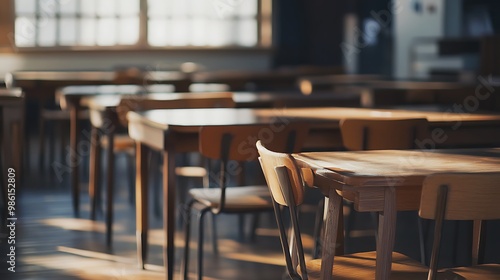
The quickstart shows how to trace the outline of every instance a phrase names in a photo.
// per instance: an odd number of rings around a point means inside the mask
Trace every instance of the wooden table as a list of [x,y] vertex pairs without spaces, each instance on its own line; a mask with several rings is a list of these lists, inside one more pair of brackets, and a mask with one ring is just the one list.
[[342,67],[291,67],[260,71],[236,71],[232,70],[228,71],[214,71],[198,72],[193,74],[192,79],[194,83],[219,83],[228,85],[230,89],[234,91],[255,90],[263,90],[292,89],[297,87],[296,83],[297,77],[308,75],[317,75],[338,74],[343,72]]
[[[500,86],[500,80],[489,77],[479,77],[475,80],[469,80],[465,81],[448,79],[449,80],[415,79],[401,79],[372,75],[331,75],[327,76],[319,76],[303,77],[298,80],[301,90],[305,94],[318,94],[322,91],[329,90],[358,92],[361,96],[363,107],[379,107],[395,105],[422,103],[429,104],[435,103],[465,105],[464,102],[474,102],[469,98],[478,97],[476,101],[482,101],[480,105],[480,109],[498,109],[500,105],[500,99],[495,92]],[[480,98],[487,95],[487,103]]]
[[[113,84],[119,75],[120,71],[21,71],[7,74],[5,79],[7,84],[14,86],[31,89],[49,87],[54,89],[65,86],[80,85],[98,85]],[[189,75],[185,73],[177,71],[146,71],[140,73],[140,85],[164,84],[166,83],[175,85],[177,91],[187,91],[190,83]]]
[[[147,183],[146,154],[149,147],[163,152],[164,225],[165,235],[165,243],[164,258],[168,280],[173,278],[174,261],[175,199],[175,154],[179,152],[198,151],[198,132],[201,127],[213,125],[230,125],[269,124],[270,129],[279,129],[280,124],[292,121],[308,121],[311,125],[310,134],[305,144],[305,149],[314,148],[328,149],[341,148],[341,143],[338,128],[341,119],[349,117],[394,118],[427,118],[430,123],[431,134],[437,129],[449,137],[446,141],[426,143],[441,147],[460,145],[484,144],[495,145],[500,144],[500,115],[466,115],[446,113],[437,113],[410,111],[386,110],[374,110],[354,108],[296,108],[292,109],[189,109],[155,110],[138,113],[139,112],[128,112],[129,128],[129,135],[137,142],[136,155],[137,160],[136,165],[136,198],[138,202],[136,207],[138,250],[139,263],[143,268],[146,256],[148,215],[147,210]],[[460,122],[460,129],[454,127]],[[467,137],[471,133],[477,137]]]
[[0,89],[0,111],[1,129],[2,129],[0,142],[2,142],[0,163],[6,164],[1,166],[3,175],[2,180],[0,184],[3,198],[3,218],[6,219],[7,203],[8,199],[7,192],[7,181],[9,168],[14,168],[15,170],[17,187],[19,186],[21,181],[23,172],[22,167],[22,144],[24,141],[23,131],[24,121],[24,94],[21,89],[17,88],[13,89]]
[[69,163],[71,170],[71,177],[72,197],[74,216],[79,217],[79,163],[81,155],[78,152],[78,144],[80,141],[80,127],[79,116],[82,109],[80,102],[82,98],[90,96],[111,95],[132,95],[144,93],[147,91],[144,87],[132,85],[105,85],[101,86],[70,86],[59,89],[56,95],[60,104],[62,109],[70,110],[70,159],[73,161]]
[[[326,196],[335,197],[338,190],[343,196],[354,202],[356,211],[379,212],[376,279],[389,279],[391,267],[396,225],[396,211],[401,210],[419,210],[421,186],[426,176],[435,173],[459,173],[500,172],[500,147],[491,149],[427,150],[398,151],[394,150],[378,151],[332,152],[303,153],[293,155],[300,165],[312,169],[315,174],[315,184]],[[334,209],[333,204],[329,204],[328,214],[325,235],[327,242],[323,243],[323,259],[322,266],[326,267],[327,279],[331,279],[331,269],[333,262],[336,241],[329,237],[338,232],[335,223],[339,216],[339,211]]]

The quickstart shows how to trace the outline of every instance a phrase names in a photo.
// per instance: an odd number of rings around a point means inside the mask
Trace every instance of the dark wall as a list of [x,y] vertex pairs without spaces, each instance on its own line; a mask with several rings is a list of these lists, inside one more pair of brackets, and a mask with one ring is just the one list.
[[321,65],[326,66],[342,64],[342,55],[340,45],[341,45],[343,29],[343,20],[345,12],[345,1],[341,0],[277,0],[273,1],[275,54],[273,58],[274,66],[303,65]]
[[[358,23],[361,34],[360,42],[364,46],[359,49],[358,58],[358,73],[391,75],[392,71],[392,59],[393,55],[392,51],[393,29],[392,19],[386,16],[392,14],[390,0],[358,0],[354,10],[358,18]],[[365,24],[368,20],[378,24],[379,28],[377,32],[371,31]],[[375,44],[366,44],[362,38],[367,35],[376,37]],[[384,20],[381,24],[378,19]]]
[[[465,16],[470,12],[479,7],[484,7],[488,12],[489,18],[483,20],[489,20],[492,26],[494,34],[500,34],[500,17],[497,15],[500,11],[500,1],[496,0],[464,0],[463,5],[463,12]],[[464,24],[468,24],[465,22],[464,20]],[[466,26],[463,27],[466,28]]]

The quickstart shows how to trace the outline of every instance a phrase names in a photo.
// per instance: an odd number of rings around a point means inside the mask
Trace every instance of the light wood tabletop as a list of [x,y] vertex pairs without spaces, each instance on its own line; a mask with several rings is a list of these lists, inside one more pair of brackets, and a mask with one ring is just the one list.
[[[379,221],[378,230],[376,279],[388,279],[390,275],[395,234],[396,222],[396,211],[401,210],[419,210],[420,194],[423,181],[429,175],[436,173],[453,173],[470,174],[488,172],[500,172],[500,147],[489,149],[462,149],[440,150],[396,150],[302,153],[293,155],[301,167],[312,169],[315,175],[315,184],[324,194],[329,196],[336,192],[354,202],[356,211],[379,212]],[[333,254],[324,254],[322,266],[329,267],[333,266]],[[323,252],[335,252],[335,241],[330,244],[324,244]],[[326,224],[325,240],[332,240],[327,237],[333,234],[333,226]],[[338,216],[337,212],[331,210],[327,214]],[[330,216],[327,220],[336,220],[336,217]]]
[[[173,270],[175,213],[176,209],[175,204],[176,182],[175,175],[175,154],[179,152],[197,151],[199,146],[198,133],[201,127],[215,125],[236,125],[269,124],[269,129],[279,129],[281,125],[294,121],[305,121],[310,123],[310,132],[305,144],[305,149],[316,148],[327,149],[338,148],[342,147],[338,130],[340,120],[347,117],[378,118],[396,119],[401,118],[428,118],[431,135],[438,137],[439,143],[429,139],[434,146],[475,145],[483,145],[486,138],[489,145],[500,144],[500,115],[480,115],[392,110],[376,110],[353,108],[308,108],[270,109],[247,109],[225,108],[223,109],[184,109],[154,110],[142,112],[129,112],[127,116],[130,137],[136,141],[137,145],[136,150],[137,164],[136,197],[140,200],[147,202],[147,149],[152,148],[163,152],[164,170],[163,170],[165,247],[164,258],[168,278],[172,280]],[[139,259],[141,266],[145,261],[147,242],[147,226],[148,222],[147,203],[136,204]],[[439,137],[433,132],[437,129],[439,133]],[[448,139],[441,141],[444,134]],[[468,138],[469,133],[474,136]],[[382,204],[378,203],[377,208]]]

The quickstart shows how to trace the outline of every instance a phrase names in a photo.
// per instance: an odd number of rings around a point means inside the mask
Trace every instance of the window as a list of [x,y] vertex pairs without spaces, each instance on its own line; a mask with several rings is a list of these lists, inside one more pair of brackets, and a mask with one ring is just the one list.
[[16,47],[38,48],[67,47],[114,47],[118,46],[129,47],[226,47],[230,46],[243,47],[270,46],[271,0],[15,0],[15,10],[14,39]]

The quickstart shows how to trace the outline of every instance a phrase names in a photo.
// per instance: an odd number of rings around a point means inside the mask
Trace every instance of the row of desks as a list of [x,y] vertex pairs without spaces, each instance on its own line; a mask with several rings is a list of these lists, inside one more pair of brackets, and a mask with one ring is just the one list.
[[356,108],[295,108],[282,110],[274,109],[187,109],[159,110],[144,112],[132,112],[128,113],[129,127],[129,134],[137,143],[137,179],[137,195],[138,199],[137,212],[138,222],[137,226],[140,252],[139,259],[144,258],[144,247],[147,242],[147,212],[145,206],[147,199],[145,156],[147,147],[163,151],[164,168],[163,173],[164,203],[164,224],[166,235],[165,264],[169,279],[172,279],[173,269],[175,194],[176,188],[174,172],[175,168],[175,154],[179,152],[194,151],[198,150],[198,132],[201,127],[213,125],[228,125],[269,124],[271,129],[275,123],[298,121],[305,121],[311,124],[311,134],[305,144],[305,148],[337,149],[341,147],[340,142],[338,128],[340,120],[347,117],[400,119],[401,118],[427,118],[430,123],[431,135],[436,135],[435,130],[441,130],[449,138],[445,141],[429,139],[424,148],[448,147],[482,145],[500,145],[500,115],[469,115],[450,113],[386,110],[375,110]]
[[[286,109],[226,108],[222,109],[181,109],[157,110],[142,112],[129,112],[128,117],[129,134],[136,142],[137,172],[136,205],[139,262],[143,266],[146,256],[148,215],[146,210],[147,200],[147,182],[146,151],[151,148],[162,151],[164,164],[164,179],[163,183],[164,193],[165,260],[168,280],[173,278],[175,194],[176,189],[174,172],[175,166],[175,153],[198,150],[198,132],[201,127],[209,125],[231,125],[269,124],[271,129],[275,124],[297,121],[304,121],[311,124],[311,132],[306,145],[306,149],[338,149],[342,147],[338,128],[340,120],[347,117],[358,118],[387,118],[391,119],[410,118],[426,118],[430,121],[431,138],[419,148],[463,147],[481,145],[494,146],[500,144],[500,115],[466,114],[462,112],[428,112],[397,110],[377,110],[358,108],[291,108]],[[69,93],[64,102],[70,108],[81,108],[82,105],[90,107],[92,111],[116,113],[122,97],[96,97],[77,100],[76,104]],[[75,206],[75,213],[78,213],[78,174],[75,167],[72,171],[73,195]],[[76,151],[78,140],[77,114],[72,112],[72,151]],[[242,107],[253,103],[257,97],[250,95],[240,95],[241,100],[234,94],[234,102]],[[182,95],[172,95],[168,98],[186,98]],[[154,98],[154,95],[139,95],[143,98]],[[106,117],[110,115],[100,114],[96,116]],[[93,121],[97,126],[99,121]],[[65,98],[64,93],[61,98]]]

